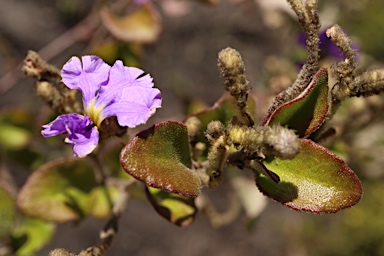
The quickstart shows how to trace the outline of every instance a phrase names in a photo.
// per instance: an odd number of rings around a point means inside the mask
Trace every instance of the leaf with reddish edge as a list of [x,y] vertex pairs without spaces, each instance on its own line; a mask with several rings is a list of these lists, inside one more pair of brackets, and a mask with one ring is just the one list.
[[303,138],[306,137],[318,129],[323,123],[329,108],[328,99],[328,76],[327,69],[321,68],[316,74],[310,84],[299,96],[277,108],[271,115],[269,119],[262,121],[261,125],[265,124],[271,126],[277,124],[284,126],[287,126],[291,129],[296,130],[299,136]]
[[122,150],[120,156],[120,161],[121,165],[126,172],[135,178],[143,182],[148,186],[157,188],[188,197],[195,197],[199,195],[202,185],[201,181],[197,173],[191,170],[190,145],[186,126],[178,122],[168,121],[152,126],[152,127],[137,134]]
[[279,175],[281,181],[276,184],[269,179],[262,175],[257,177],[256,183],[260,190],[267,196],[297,211],[305,211],[315,213],[334,213],[354,205],[362,198],[362,187],[359,179],[343,160],[325,148],[309,140],[304,139],[302,142],[302,149],[298,155],[292,160],[283,160],[276,158],[271,161],[264,162],[267,168]]
[[[204,152],[204,156],[207,156],[208,149],[210,145],[205,137],[204,133],[206,130],[209,123],[213,120],[217,120],[221,122],[226,126],[227,126],[235,115],[237,115],[234,98],[230,94],[225,94],[211,107],[203,110],[189,115],[183,120],[184,124],[190,117],[194,117],[198,118],[201,122],[201,129],[199,137],[197,138],[199,142],[203,142],[206,146],[206,151]],[[256,119],[256,103],[254,97],[251,95],[249,95],[247,101],[247,110],[254,119]]]
[[197,212],[197,208],[194,202],[194,198],[185,197],[162,190],[150,187],[145,187],[146,195],[148,199],[158,214],[159,214],[163,217],[172,223],[176,225],[184,227],[188,226],[192,224],[195,218]]

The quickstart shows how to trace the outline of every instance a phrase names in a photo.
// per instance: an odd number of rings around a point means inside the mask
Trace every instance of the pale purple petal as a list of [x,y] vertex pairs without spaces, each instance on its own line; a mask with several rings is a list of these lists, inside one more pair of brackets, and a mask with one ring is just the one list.
[[154,109],[161,107],[161,95],[158,89],[153,88],[152,76],[148,75],[144,75],[144,71],[137,68],[125,67],[121,61],[116,61],[116,63],[111,67],[109,80],[107,85],[101,87],[95,105],[96,107],[103,106],[104,108],[100,116],[101,120],[110,116],[116,116],[120,125],[123,126],[133,127],[146,122],[153,112]]
[[99,133],[93,122],[89,118],[88,116],[83,116],[75,113],[58,116],[55,120],[48,124],[43,126],[42,135],[45,137],[49,137],[64,133],[68,134],[67,138],[64,140],[68,143],[72,144],[74,155],[79,157],[83,157],[92,152],[97,145],[99,140]]
[[122,126],[134,127],[141,124],[145,123],[151,115],[153,109],[160,108],[161,106],[161,95],[159,90],[154,88],[150,88],[138,86],[130,86],[132,87],[127,87],[120,90],[120,94],[115,97],[114,101],[103,109],[102,116],[104,118],[111,116],[116,116],[118,120],[118,123]]
[[132,67],[128,67],[124,66],[123,62],[119,60],[118,59],[112,67],[111,66],[110,75],[110,79],[108,83],[108,85],[119,86],[126,86],[137,85],[145,87],[153,87],[153,81],[152,77],[148,74],[138,79],[138,77],[144,74],[144,71],[138,68]]
[[122,126],[126,126],[132,128],[145,123],[151,115],[150,109],[146,106],[131,102],[121,102],[119,103],[115,103],[107,107],[105,111],[108,116],[117,116],[118,123]]
[[87,107],[91,100],[95,97],[101,86],[106,84],[108,81],[110,66],[97,56],[82,56],[82,63],[78,57],[73,57],[63,66],[61,74],[63,83],[71,89],[81,90],[85,107]]
[[139,78],[138,77],[144,74],[144,71],[140,69],[132,67],[125,67],[122,62],[122,61],[117,60],[110,70],[110,75],[109,80],[107,85],[103,86],[99,92],[98,100],[96,105],[108,105],[121,95],[121,91],[125,88],[133,86],[137,86],[151,88],[153,87],[153,81],[152,77],[148,74],[143,76]]

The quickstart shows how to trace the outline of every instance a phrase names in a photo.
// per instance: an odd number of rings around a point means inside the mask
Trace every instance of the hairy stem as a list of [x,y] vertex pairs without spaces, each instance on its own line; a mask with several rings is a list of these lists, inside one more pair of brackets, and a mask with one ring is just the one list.
[[321,26],[317,9],[317,0],[306,1],[305,6],[301,0],[287,0],[291,7],[298,17],[298,20],[306,36],[307,53],[308,53],[306,61],[299,73],[293,85],[288,88],[277,95],[271,105],[260,125],[265,125],[267,121],[276,109],[283,104],[297,97],[310,83],[319,68],[320,50],[319,45],[320,41],[319,36],[319,30]]

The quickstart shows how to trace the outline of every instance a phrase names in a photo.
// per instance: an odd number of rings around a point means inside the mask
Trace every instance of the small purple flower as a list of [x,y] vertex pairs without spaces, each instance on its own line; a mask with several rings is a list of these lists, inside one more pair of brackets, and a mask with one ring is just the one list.
[[145,75],[141,69],[130,67],[125,67],[121,61],[116,61],[112,68],[100,58],[96,56],[83,56],[81,60],[76,57],[71,58],[63,67],[62,72],[62,80],[65,85],[71,89],[76,89],[82,91],[85,112],[84,116],[74,113],[61,115],[52,122],[43,126],[42,136],[49,137],[64,133],[69,134],[65,142],[72,144],[74,155],[80,157],[84,157],[92,152],[97,145],[99,140],[99,133],[97,128],[105,118],[112,116],[116,116],[120,126],[134,127],[141,124],[145,123],[151,115],[155,113],[156,108],[160,108],[162,101],[160,91],[153,87],[152,77],[149,74]]

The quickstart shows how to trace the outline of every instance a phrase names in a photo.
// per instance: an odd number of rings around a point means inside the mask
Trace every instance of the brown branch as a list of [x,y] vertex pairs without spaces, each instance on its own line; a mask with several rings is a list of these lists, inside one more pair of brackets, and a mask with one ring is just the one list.
[[34,51],[29,51],[24,61],[24,66],[23,64],[22,70],[24,74],[35,79],[36,93],[53,111],[59,115],[68,113],[79,112],[81,111],[81,104],[77,102],[76,95],[77,90],[71,90],[67,87],[64,84],[60,83],[61,77],[59,69],[49,64],[44,60]]

